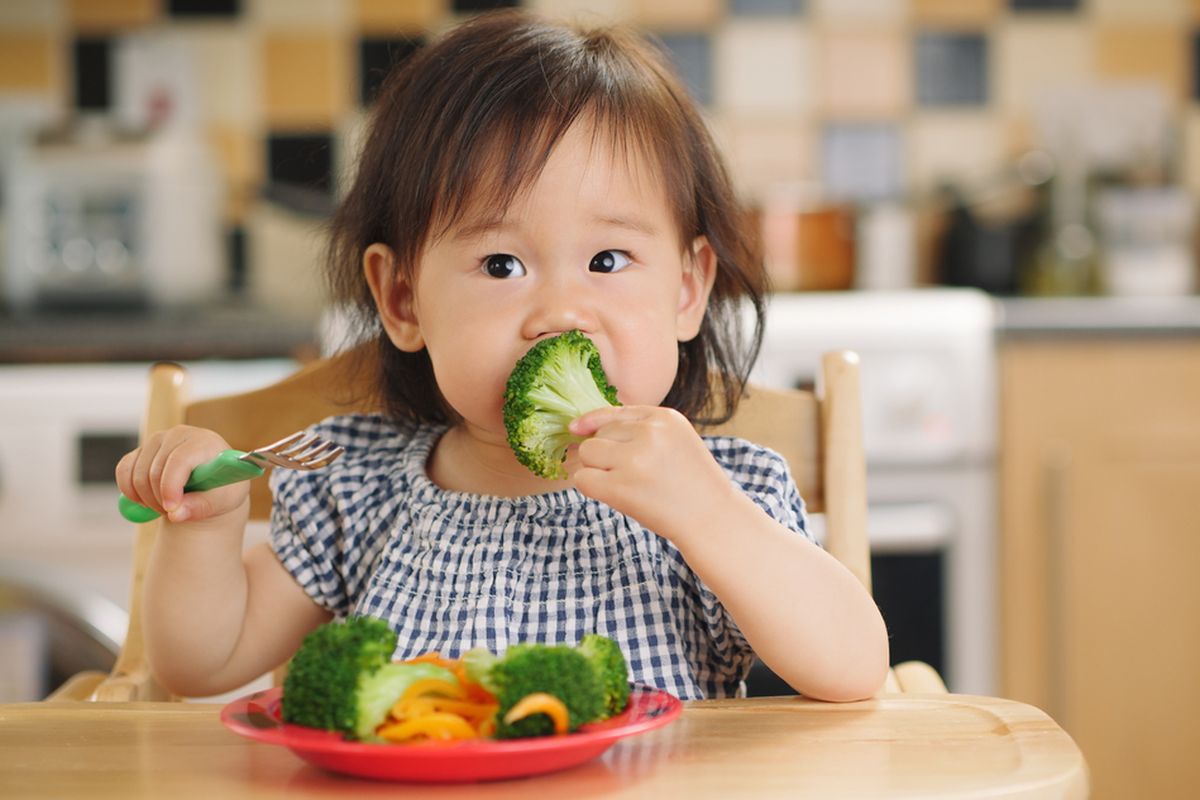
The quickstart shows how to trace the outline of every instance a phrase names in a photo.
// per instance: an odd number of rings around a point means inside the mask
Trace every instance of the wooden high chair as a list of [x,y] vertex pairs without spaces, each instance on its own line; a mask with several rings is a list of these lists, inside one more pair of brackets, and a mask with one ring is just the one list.
[[[870,590],[869,546],[866,527],[866,493],[857,356],[849,351],[824,355],[819,392],[750,387],[732,421],[704,432],[736,435],[774,449],[786,458],[809,511],[826,514],[826,549],[850,569]],[[187,376],[181,366],[162,362],[151,368],[149,397],[141,437],[183,422],[216,430],[235,448],[246,451],[336,414],[377,409],[380,405],[373,389],[374,344],[369,344],[311,364],[274,385],[245,394],[187,403]],[[145,657],[140,618],[143,577],[160,520],[137,526],[134,546],[129,631],[112,673],[90,672],[74,675],[47,700],[133,701],[174,699],[151,676]],[[906,662],[891,670],[884,692],[946,692],[943,681],[931,667],[919,662]],[[251,520],[266,520],[270,517],[271,499],[267,480],[259,479],[251,482]]]

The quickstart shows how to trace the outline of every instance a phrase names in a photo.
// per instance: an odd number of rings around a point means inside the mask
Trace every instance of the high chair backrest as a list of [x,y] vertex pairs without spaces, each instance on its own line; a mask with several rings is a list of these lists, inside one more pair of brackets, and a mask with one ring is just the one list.
[[[736,435],[778,451],[786,459],[809,510],[826,514],[825,547],[870,589],[870,567],[866,523],[866,493],[857,356],[850,352],[834,352],[824,355],[817,392],[749,387],[732,421],[703,432]],[[217,430],[235,449],[249,450],[336,414],[375,410],[381,406],[373,386],[375,350],[371,344],[310,364],[280,382],[257,391],[188,404],[186,371],[176,364],[157,364],[151,369],[149,398],[141,436],[183,423]],[[168,696],[153,680],[145,660],[140,622],[141,586],[153,541],[159,530],[158,520],[137,526],[130,603],[130,628],[120,656],[109,677],[91,675],[56,692],[56,699],[137,700],[163,699]],[[271,501],[267,480],[255,480],[251,487],[251,519],[268,519]]]

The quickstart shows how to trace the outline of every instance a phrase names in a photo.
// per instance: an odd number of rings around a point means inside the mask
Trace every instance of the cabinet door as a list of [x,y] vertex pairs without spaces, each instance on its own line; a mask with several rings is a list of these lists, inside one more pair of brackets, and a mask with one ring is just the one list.
[[1003,681],[1005,694],[1044,707],[1074,736],[1089,762],[1095,797],[1189,797],[1200,783],[1200,604],[1200,342],[1140,341],[1014,345],[1004,355],[1002,490]]

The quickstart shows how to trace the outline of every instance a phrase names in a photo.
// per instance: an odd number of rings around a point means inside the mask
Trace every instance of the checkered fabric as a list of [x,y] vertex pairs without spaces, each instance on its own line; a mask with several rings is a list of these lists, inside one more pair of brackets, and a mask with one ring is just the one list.
[[[346,447],[346,455],[329,467],[315,472],[276,470],[271,478],[275,498],[270,537],[279,559],[314,601],[337,616],[370,615],[387,620],[399,634],[397,659],[435,650],[452,658],[477,645],[500,653],[515,642],[575,643],[586,633],[597,632],[617,640],[628,658],[632,678],[688,699],[737,695],[754,656],[733,619],[672,544],[625,515],[572,489],[529,497],[507,498],[444,491],[429,480],[424,465],[444,428],[392,421],[377,414],[331,417],[311,430]],[[705,437],[710,450],[735,483],[784,526],[806,536],[804,506],[782,458],[772,451],[730,437]]]

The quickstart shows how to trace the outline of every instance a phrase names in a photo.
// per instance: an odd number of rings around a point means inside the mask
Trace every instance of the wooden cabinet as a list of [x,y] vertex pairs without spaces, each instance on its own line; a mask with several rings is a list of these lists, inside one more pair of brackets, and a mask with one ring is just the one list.
[[1076,740],[1089,761],[1095,798],[1194,797],[1200,782],[1200,338],[1145,337],[1017,340],[1004,344],[1001,360],[1001,693],[1046,709]]

